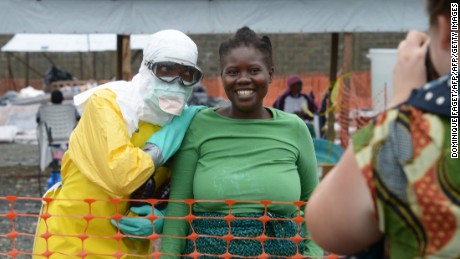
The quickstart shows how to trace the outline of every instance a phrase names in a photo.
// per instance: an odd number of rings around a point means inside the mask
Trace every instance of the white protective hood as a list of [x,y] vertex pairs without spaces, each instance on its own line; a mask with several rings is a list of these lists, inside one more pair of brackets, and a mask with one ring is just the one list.
[[[174,115],[162,111],[158,106],[158,86],[160,81],[150,72],[146,65],[147,62],[171,61],[182,64],[196,67],[198,55],[197,46],[188,36],[181,32],[176,30],[163,30],[152,35],[148,43],[143,52],[143,60],[139,71],[130,82],[124,81],[111,82],[91,89],[73,97],[75,105],[79,105],[84,104],[93,93],[98,90],[107,88],[113,91],[117,94],[116,100],[120,108],[126,124],[129,136],[138,129],[139,120],[162,126],[171,120]],[[192,87],[183,87],[178,85],[178,83],[172,83],[167,87],[170,87],[169,96],[177,98],[184,98],[184,104],[191,95]]]

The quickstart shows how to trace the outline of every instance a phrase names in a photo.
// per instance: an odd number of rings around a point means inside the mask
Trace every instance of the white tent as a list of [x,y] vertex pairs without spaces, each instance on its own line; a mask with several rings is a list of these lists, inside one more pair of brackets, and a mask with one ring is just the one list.
[[[177,29],[189,34],[202,34],[233,33],[242,26],[248,26],[258,32],[267,33],[316,33],[393,32],[404,32],[411,29],[426,30],[428,23],[423,0],[0,0],[0,34],[34,33],[59,34],[96,34],[95,38],[108,34],[117,34],[117,57],[127,57],[127,39],[131,40],[131,48],[136,48],[134,37],[127,38],[121,35],[148,35],[163,29]],[[83,49],[73,51],[94,51],[98,49],[113,48],[112,40],[108,40],[100,45],[92,40],[92,36],[85,36],[73,42],[80,42]],[[121,71],[129,71],[129,59],[123,60],[117,60],[117,78],[124,78]],[[55,49],[70,48],[71,44],[57,47],[51,42],[33,47],[38,51]],[[5,46],[1,51],[15,51],[12,46]],[[337,38],[335,37],[332,44],[337,50]],[[333,55],[334,60],[330,63],[336,63],[337,55]],[[330,74],[336,75],[335,67]],[[33,48],[26,42],[26,48]],[[29,49],[22,48],[22,51],[32,51]],[[90,43],[83,47],[85,41]]]
[[[413,29],[424,31],[429,27],[423,0],[0,0],[0,34],[35,33],[60,34],[117,34],[117,57],[117,78],[126,79],[129,74],[130,60],[124,53],[129,51],[126,37],[120,35],[151,34],[163,29],[177,29],[189,34],[204,34],[233,33],[242,26],[248,26],[258,32],[267,33],[332,33],[331,46],[331,65],[330,74],[331,80],[335,80],[338,56],[338,33],[344,33],[343,48],[344,48],[343,63],[344,72],[348,72],[351,65],[351,34],[357,32],[403,32]],[[94,43],[84,49],[96,48]]]
[[100,33],[113,33],[122,35],[141,34],[150,34],[163,29],[176,29],[192,34],[234,33],[236,29],[246,25],[257,31],[267,33],[303,33],[336,32],[399,32],[411,29],[425,30],[427,26],[427,16],[424,12],[424,0],[173,0],[40,0],[0,0],[0,34],[33,33],[70,33],[77,34]]
[[[101,51],[116,51],[116,34],[17,34],[1,48],[1,52],[78,52]],[[131,49],[143,49],[143,48],[147,42],[149,35],[131,35],[130,40]]]

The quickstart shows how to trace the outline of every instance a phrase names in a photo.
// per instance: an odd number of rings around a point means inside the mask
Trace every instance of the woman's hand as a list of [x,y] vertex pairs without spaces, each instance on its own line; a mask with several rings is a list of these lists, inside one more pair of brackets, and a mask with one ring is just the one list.
[[405,40],[401,41],[398,47],[398,55],[396,64],[393,70],[393,90],[394,94],[389,106],[392,107],[396,106],[405,101],[406,101],[413,89],[417,89],[426,84],[426,74],[425,57],[428,49],[429,39],[426,34],[416,31],[410,31],[406,36]]

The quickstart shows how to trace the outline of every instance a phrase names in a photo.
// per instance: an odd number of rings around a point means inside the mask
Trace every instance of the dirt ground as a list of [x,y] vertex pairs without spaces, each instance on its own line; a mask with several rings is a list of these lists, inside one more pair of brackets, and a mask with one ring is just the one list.
[[[33,244],[33,235],[35,231],[38,214],[41,206],[40,198],[39,181],[42,194],[49,174],[49,172],[42,173],[39,177],[40,170],[38,164],[39,153],[37,145],[15,144],[9,144],[1,143],[0,146],[0,258],[13,258],[7,256],[10,251],[17,250],[21,253],[16,258],[31,258],[31,256],[23,253],[31,253]],[[19,236],[14,241],[7,235],[13,231],[19,232]],[[11,220],[7,217],[13,211],[18,214]],[[17,199],[13,202],[11,197],[15,197]]]

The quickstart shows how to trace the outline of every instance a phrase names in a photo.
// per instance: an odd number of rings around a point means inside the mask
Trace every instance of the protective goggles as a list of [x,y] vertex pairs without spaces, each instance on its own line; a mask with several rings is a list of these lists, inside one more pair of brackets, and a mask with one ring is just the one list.
[[147,62],[146,64],[150,71],[160,80],[165,82],[170,83],[179,78],[180,83],[185,86],[191,86],[199,82],[203,78],[203,73],[196,67],[178,64],[178,63],[167,61],[163,62]]

